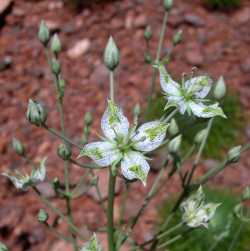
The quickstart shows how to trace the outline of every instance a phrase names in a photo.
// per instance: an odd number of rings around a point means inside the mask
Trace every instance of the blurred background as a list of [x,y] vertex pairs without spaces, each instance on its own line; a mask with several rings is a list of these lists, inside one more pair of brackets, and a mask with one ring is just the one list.
[[[37,38],[37,32],[40,21],[44,19],[53,34],[58,32],[64,48],[60,56],[64,77],[67,83],[65,98],[66,126],[69,136],[76,141],[82,136],[84,114],[88,111],[92,111],[94,118],[93,128],[99,130],[100,117],[105,108],[108,92],[108,73],[102,62],[102,54],[109,35],[113,36],[121,52],[121,62],[116,74],[116,98],[131,119],[134,104],[138,102],[145,108],[150,82],[151,66],[145,64],[144,57],[146,50],[146,44],[143,36],[145,27],[150,23],[154,35],[150,43],[150,51],[155,54],[160,29],[164,11],[160,0],[12,0],[0,0],[0,168],[1,172],[9,170],[29,170],[27,164],[14,153],[9,144],[14,135],[25,143],[30,157],[36,161],[43,156],[48,156],[48,178],[62,177],[63,169],[61,160],[56,156],[56,148],[60,142],[45,131],[28,124],[25,115],[28,99],[32,97],[45,103],[49,110],[49,125],[59,129],[59,122],[50,70],[46,62],[43,48]],[[164,47],[165,53],[171,46],[171,39],[176,30],[183,29],[183,42],[175,48],[168,70],[179,79],[183,72],[190,73],[193,66],[197,66],[197,74],[208,73],[216,80],[222,74],[229,88],[229,92],[223,104],[228,120],[218,120],[214,127],[205,154],[206,160],[197,175],[214,166],[229,147],[250,140],[250,126],[248,118],[250,106],[250,0],[175,0],[173,9],[170,16]],[[36,218],[37,212],[42,206],[33,193],[17,191],[6,178],[0,177],[0,239],[14,251],[34,250],[39,251],[72,250],[64,243],[56,239],[39,224]],[[135,236],[142,241],[149,239],[161,218],[166,214],[168,207],[162,209],[159,204],[179,190],[178,177],[167,184],[156,197],[135,229]],[[88,234],[87,227],[92,231],[105,224],[104,214],[94,199],[95,195],[93,191],[89,191],[86,197],[79,197],[73,205],[76,222]],[[212,187],[228,187],[230,194],[240,192],[245,185],[250,185],[250,155],[245,154],[235,168],[229,168],[211,182]],[[150,175],[147,189],[136,183],[131,186],[139,192],[130,195],[126,210],[127,217],[134,215],[140,204],[134,201],[142,201],[142,196],[150,186],[157,170]],[[43,182],[38,189],[58,206],[63,206],[63,201],[54,200],[55,195],[48,182]],[[146,118],[155,118],[161,104],[160,97],[146,114]],[[71,177],[73,183],[85,172],[76,166],[72,166]],[[98,172],[103,195],[107,196],[106,185],[106,172]],[[240,251],[249,251],[250,241],[244,237]],[[119,215],[119,202],[122,192],[122,186],[117,187],[118,198],[116,204],[117,219]],[[229,200],[229,208],[236,200],[222,192],[220,199]],[[188,147],[192,132],[187,134],[184,146]],[[170,250],[192,250],[188,245],[178,249],[174,247]],[[60,224],[60,230],[66,229],[66,225]],[[198,246],[195,251],[206,250]],[[105,234],[100,234],[100,239],[105,239]],[[211,241],[210,236],[204,242]],[[91,133],[91,139],[96,138]]]

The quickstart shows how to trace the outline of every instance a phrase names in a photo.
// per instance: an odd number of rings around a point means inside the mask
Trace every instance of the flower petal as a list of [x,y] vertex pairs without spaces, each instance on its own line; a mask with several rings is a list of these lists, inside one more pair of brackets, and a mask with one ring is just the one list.
[[126,137],[128,134],[129,127],[129,123],[127,119],[123,114],[122,109],[113,102],[114,101],[109,100],[108,102],[108,106],[103,115],[101,122],[101,127],[105,136],[109,139],[112,140],[116,138],[117,137]]
[[206,76],[198,76],[200,77],[195,77],[188,80],[184,82],[184,87],[187,92],[191,92],[194,93],[195,97],[198,98],[205,98],[208,94],[211,89],[212,84],[212,80],[210,77]]
[[124,158],[121,163],[121,171],[124,177],[129,180],[138,179],[142,181],[145,187],[146,184],[147,176],[150,169],[150,167],[148,163],[145,159],[143,155],[141,153],[133,151],[129,151],[124,157]]
[[218,103],[217,103],[210,105],[204,105],[203,103],[199,102],[200,103],[196,103],[192,101],[190,102],[189,103],[189,107],[190,107],[192,111],[195,116],[205,118],[209,118],[217,116],[220,116],[226,118],[226,117],[222,109],[220,108]]
[[167,72],[164,66],[163,65],[159,65],[158,67],[160,74],[160,84],[163,90],[167,95],[172,96],[180,96],[180,87],[178,83],[174,81],[171,77]]
[[86,156],[90,158],[98,165],[102,167],[105,167],[110,165],[114,162],[121,158],[121,154],[119,150],[115,148],[115,145],[109,142],[92,142],[94,143],[90,143],[84,146],[80,153],[79,157]]
[[153,121],[145,123],[138,128],[136,132],[132,137],[132,141],[134,142],[133,147],[137,150],[145,152],[149,152],[152,151],[157,148],[161,145],[166,135],[166,131],[168,126],[168,124],[158,120],[154,121]]
[[37,168],[32,170],[31,177],[31,181],[34,183],[36,183],[44,181],[46,177],[46,168],[45,164],[46,158],[43,158],[40,163],[40,166]]

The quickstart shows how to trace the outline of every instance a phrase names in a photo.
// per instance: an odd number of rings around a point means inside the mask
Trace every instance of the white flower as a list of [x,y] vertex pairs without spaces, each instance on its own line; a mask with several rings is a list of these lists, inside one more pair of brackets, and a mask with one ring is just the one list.
[[46,158],[43,158],[40,163],[40,165],[38,168],[32,169],[31,175],[25,174],[23,174],[17,171],[14,174],[4,173],[1,175],[8,177],[16,188],[18,189],[27,190],[28,187],[30,186],[44,181],[46,177],[46,168],[45,164]]
[[163,65],[160,64],[156,66],[159,70],[160,74],[160,83],[166,97],[168,101],[167,107],[174,106],[178,107],[181,114],[188,112],[189,116],[192,112],[196,117],[206,118],[210,118],[216,116],[226,117],[222,109],[220,108],[218,103],[211,104],[211,101],[205,98],[211,90],[212,83],[212,79],[207,76],[202,76],[194,77],[186,81],[183,81],[182,85],[173,80],[166,70]]
[[101,251],[103,250],[97,239],[95,232],[92,237],[80,250],[81,251]]
[[166,135],[168,124],[159,120],[145,123],[136,129],[136,125],[129,129],[129,124],[128,120],[124,115],[120,107],[119,107],[113,102],[109,100],[107,109],[105,111],[101,120],[101,126],[104,136],[103,141],[90,143],[84,146],[80,153],[80,156],[86,156],[92,159],[95,163],[101,167],[112,166],[117,166],[120,161],[121,163],[121,172],[125,178],[129,180],[138,179],[142,181],[145,186],[146,182],[147,176],[150,168],[148,163],[144,155],[146,153],[154,150],[161,145]]
[[213,203],[209,203],[205,204],[204,198],[204,194],[201,186],[196,193],[192,195],[185,201],[181,204],[181,208],[183,212],[182,219],[184,223],[186,223],[189,227],[194,228],[201,226],[208,227],[208,223],[213,217],[217,208],[220,204]]

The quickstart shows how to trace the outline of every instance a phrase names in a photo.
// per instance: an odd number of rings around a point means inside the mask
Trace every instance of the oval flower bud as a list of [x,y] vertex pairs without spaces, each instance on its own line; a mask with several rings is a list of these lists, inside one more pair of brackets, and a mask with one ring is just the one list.
[[220,76],[220,77],[217,82],[214,89],[214,97],[217,99],[222,99],[226,94],[226,86],[223,76]]
[[18,139],[14,138],[12,140],[12,147],[17,154],[21,156],[24,156],[25,152],[25,148],[23,144]]
[[152,30],[150,25],[148,25],[145,30],[144,32],[144,36],[145,40],[149,41],[152,37]]
[[242,199],[243,201],[250,200],[250,186],[249,186],[245,187],[245,189],[243,191],[242,195]]
[[174,36],[173,35],[173,40],[172,41],[174,46],[178,45],[180,42],[181,44],[183,32],[184,31],[180,30],[178,32],[177,30],[177,34],[176,32]]
[[114,71],[117,66],[118,66],[120,58],[119,50],[116,45],[112,37],[110,37],[106,46],[104,53],[104,62],[106,66],[110,71]]
[[47,111],[43,105],[37,102],[32,100],[33,99],[29,99],[28,107],[26,115],[27,118],[30,123],[40,127],[41,126],[46,122],[47,116]]
[[134,116],[137,117],[139,116],[141,112],[141,108],[139,103],[137,103],[134,108],[133,111]]
[[203,140],[207,133],[207,129],[206,128],[201,130],[195,135],[194,142],[197,144],[201,144]]
[[40,24],[38,33],[38,37],[41,43],[45,46],[47,46],[48,42],[49,42],[50,36],[49,30],[45,22],[42,20]]
[[239,161],[241,153],[241,150],[242,146],[240,145],[238,146],[236,146],[230,149],[227,156],[228,160],[228,163],[235,163]]
[[88,111],[85,115],[84,118],[84,122],[86,126],[90,126],[92,124],[93,120],[91,112]]
[[173,5],[173,0],[164,0],[164,7],[166,11],[170,11]]
[[62,48],[60,40],[57,34],[54,34],[52,38],[51,45],[51,51],[56,54],[60,53]]
[[38,221],[42,223],[46,223],[49,217],[47,213],[44,209],[40,209],[38,215]]
[[168,149],[170,153],[177,153],[180,147],[182,139],[182,135],[179,135],[177,136],[170,141],[168,145]]
[[175,119],[171,119],[168,131],[170,135],[170,136],[174,136],[179,132],[179,128],[177,124]]
[[51,64],[51,69],[54,74],[58,75],[60,73],[61,69],[60,63],[57,59],[53,58],[52,57]]
[[71,156],[72,152],[70,147],[65,145],[66,144],[60,144],[57,150],[57,152],[58,156],[64,160],[69,160]]

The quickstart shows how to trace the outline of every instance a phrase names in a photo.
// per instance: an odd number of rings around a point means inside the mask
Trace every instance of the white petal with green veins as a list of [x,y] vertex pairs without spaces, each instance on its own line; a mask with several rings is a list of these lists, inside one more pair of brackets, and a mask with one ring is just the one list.
[[117,137],[125,137],[128,135],[129,125],[128,119],[125,117],[123,113],[121,108],[114,103],[113,101],[109,100],[107,109],[105,111],[101,120],[101,127],[104,134],[108,139],[112,140],[116,138]]
[[126,154],[121,162],[121,171],[124,177],[129,180],[138,179],[142,181],[145,186],[146,184],[147,176],[150,169],[150,167],[148,163],[145,159],[143,155],[137,152],[133,151],[131,151]]
[[122,156],[121,155],[120,150],[116,149],[115,145],[109,142],[99,141],[101,142],[96,142],[90,143],[84,146],[80,153],[79,157],[86,156],[90,158],[98,165],[102,167],[105,167],[110,165]]
[[166,131],[168,126],[168,124],[162,122],[159,120],[145,123],[138,128],[136,132],[136,135],[133,136],[132,141],[135,142],[133,146],[137,150],[145,152],[149,152],[152,151],[157,148],[161,145],[166,135]]

